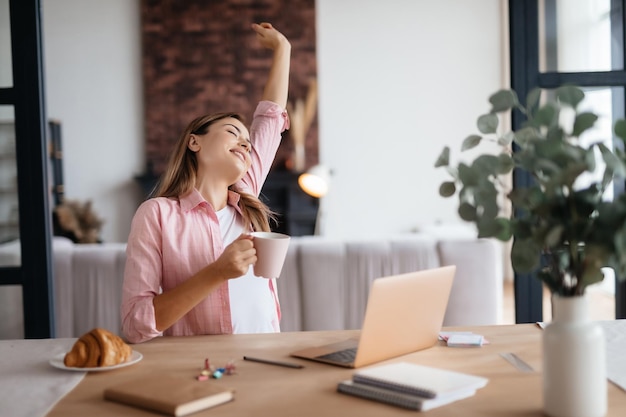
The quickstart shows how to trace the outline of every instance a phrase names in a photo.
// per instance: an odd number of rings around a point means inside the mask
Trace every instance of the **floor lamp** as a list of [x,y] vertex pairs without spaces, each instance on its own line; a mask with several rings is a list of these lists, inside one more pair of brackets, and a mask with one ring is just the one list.
[[[329,189],[331,173],[330,169],[323,165],[315,165],[298,177],[298,183],[302,190],[309,195],[318,198],[324,197],[327,193]],[[316,218],[314,234],[319,236],[319,230],[322,214],[322,205],[320,201]]]

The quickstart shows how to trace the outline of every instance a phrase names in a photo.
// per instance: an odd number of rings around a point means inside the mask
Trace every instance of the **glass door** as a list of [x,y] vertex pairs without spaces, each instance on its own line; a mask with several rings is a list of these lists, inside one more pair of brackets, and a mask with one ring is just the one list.
[[[511,43],[511,85],[522,98],[533,88],[553,89],[566,84],[577,85],[584,89],[586,97],[583,105],[588,109],[601,115],[602,119],[594,130],[587,133],[580,140],[588,143],[602,139],[610,149],[614,145],[612,127],[617,119],[624,118],[626,77],[624,69],[624,35],[625,13],[624,0],[549,0],[521,1],[509,0],[509,12]],[[605,269],[605,279],[602,284],[591,288],[593,306],[592,316],[600,319],[621,318],[626,317],[626,301],[625,284],[616,282],[613,270]],[[543,290],[536,276],[515,274],[516,322],[533,322],[545,319],[544,314],[550,311],[542,306]],[[517,171],[514,175],[514,186],[526,187],[532,180],[527,173]],[[624,184],[614,184],[613,190],[604,197],[610,200],[624,191]],[[523,115],[513,113],[513,125],[516,130],[524,121]],[[594,173],[587,178],[592,181]]]
[[43,73],[39,0],[0,0],[0,276],[0,338],[45,338],[54,336],[53,297],[50,239],[51,232],[47,185],[47,170],[46,129],[43,93]]

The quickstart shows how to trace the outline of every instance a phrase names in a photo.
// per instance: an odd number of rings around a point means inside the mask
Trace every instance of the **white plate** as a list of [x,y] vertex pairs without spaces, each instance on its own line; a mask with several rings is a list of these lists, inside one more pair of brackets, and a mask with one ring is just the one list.
[[134,350],[133,350],[130,357],[126,362],[115,365],[99,367],[69,367],[64,364],[65,353],[59,354],[52,358],[49,362],[53,367],[65,370],[72,371],[86,372],[89,371],[107,371],[125,367],[132,365],[142,360],[143,356],[142,354]]

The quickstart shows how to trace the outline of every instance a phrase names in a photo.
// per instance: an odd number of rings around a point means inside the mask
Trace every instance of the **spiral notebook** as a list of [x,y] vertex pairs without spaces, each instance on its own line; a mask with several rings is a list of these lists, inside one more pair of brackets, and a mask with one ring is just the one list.
[[487,385],[488,379],[468,374],[404,362],[400,362],[358,370],[354,373],[352,380],[341,381],[337,387],[337,391],[347,394],[419,411],[424,411],[466,398],[473,396],[477,390]]
[[453,395],[461,391],[476,390],[487,385],[488,379],[483,377],[405,362],[398,362],[364,369],[354,372],[353,381],[359,383],[388,389],[422,397],[426,399],[435,399]]
[[442,398],[433,398],[429,399],[418,396],[395,391],[365,384],[357,383],[351,380],[346,380],[339,383],[336,391],[346,394],[388,404],[416,411],[425,411],[473,396],[477,390],[464,390],[456,392],[454,395],[448,395]]
[[433,346],[437,341],[442,325],[456,269],[456,265],[442,267],[390,276],[375,279],[372,283],[359,340],[351,339],[324,345],[306,348],[290,353],[292,356],[345,367],[356,368],[378,362]]

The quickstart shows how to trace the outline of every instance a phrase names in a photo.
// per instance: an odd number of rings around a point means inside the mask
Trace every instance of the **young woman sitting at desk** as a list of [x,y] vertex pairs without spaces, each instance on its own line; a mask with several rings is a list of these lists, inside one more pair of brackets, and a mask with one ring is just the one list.
[[291,47],[287,38],[268,23],[251,25],[260,45],[273,51],[272,63],[260,102],[257,107],[249,130],[245,127],[243,117],[235,113],[222,113],[198,117],[189,124],[178,140],[154,197],[144,202],[138,209],[133,219],[128,241],[121,311],[123,333],[130,343],[139,343],[163,334],[173,336],[212,334],[279,332],[280,309],[274,281],[254,276],[251,267],[257,259],[249,232],[253,230],[269,230],[269,209],[257,198],[279,147],[282,132],[290,126],[286,110]]

